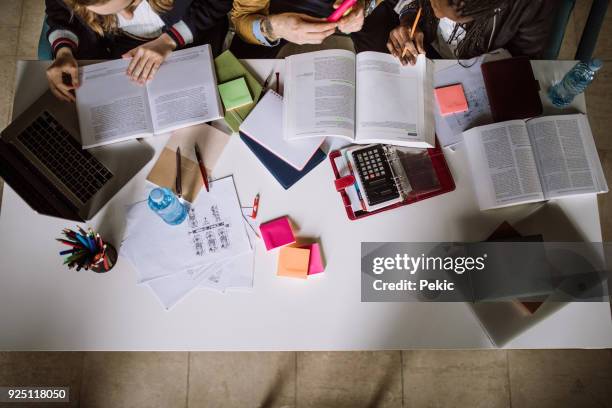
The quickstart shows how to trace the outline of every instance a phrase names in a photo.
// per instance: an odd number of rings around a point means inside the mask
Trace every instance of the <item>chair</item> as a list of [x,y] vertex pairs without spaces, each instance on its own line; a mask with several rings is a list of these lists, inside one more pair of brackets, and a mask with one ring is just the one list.
[[[575,60],[586,61],[591,59],[595,48],[600,30],[603,24],[605,15],[609,4],[609,0],[593,0],[592,6],[575,55]],[[557,0],[557,11],[551,32],[548,45],[542,58],[550,60],[557,59],[571,14],[575,6],[576,0]]]

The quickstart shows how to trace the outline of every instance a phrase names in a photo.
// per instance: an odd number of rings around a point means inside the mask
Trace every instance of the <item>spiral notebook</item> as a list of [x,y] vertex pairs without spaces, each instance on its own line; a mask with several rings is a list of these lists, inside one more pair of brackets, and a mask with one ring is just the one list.
[[292,141],[286,141],[283,136],[283,129],[282,125],[283,115],[283,97],[270,89],[263,97],[249,115],[240,126],[240,132],[259,144],[292,167],[297,171],[302,171],[317,152],[325,138],[310,138],[302,140]]

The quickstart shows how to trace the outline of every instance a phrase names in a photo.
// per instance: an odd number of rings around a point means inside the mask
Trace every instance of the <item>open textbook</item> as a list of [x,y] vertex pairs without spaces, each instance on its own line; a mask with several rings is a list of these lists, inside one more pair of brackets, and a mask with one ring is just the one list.
[[470,163],[472,175],[480,208],[487,209],[577,195],[607,192],[608,189],[587,117],[582,114],[541,117],[528,120],[515,120],[477,127],[463,133],[465,146]]
[[180,128],[223,118],[223,112],[217,91],[215,74],[212,63],[212,56],[209,44],[173,52],[160,67],[154,79],[145,85],[138,85],[125,74],[130,61],[121,59],[80,67],[81,85],[76,92],[76,100],[83,147],[88,148],[145,136],[164,133]]
[[357,54],[344,50],[327,50],[290,56],[286,58],[283,120],[284,134],[287,141],[310,137],[341,137],[358,144],[381,143],[411,147],[435,147],[435,138],[433,107],[433,64],[423,55],[419,56],[415,66],[402,66],[398,60],[389,54],[373,52],[364,52]]

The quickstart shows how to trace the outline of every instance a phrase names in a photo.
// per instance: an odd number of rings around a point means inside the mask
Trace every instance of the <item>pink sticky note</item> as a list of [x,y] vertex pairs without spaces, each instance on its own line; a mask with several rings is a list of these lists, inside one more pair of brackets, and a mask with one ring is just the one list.
[[445,116],[450,114],[464,112],[468,110],[468,106],[464,91],[462,84],[453,85],[434,89],[441,115]]
[[308,269],[308,275],[311,275],[321,273],[325,269],[319,244],[317,243],[306,245],[300,247],[310,249],[310,255]]
[[290,244],[295,242],[295,238],[287,216],[286,216],[261,224],[260,227],[261,236],[268,251],[269,250]]

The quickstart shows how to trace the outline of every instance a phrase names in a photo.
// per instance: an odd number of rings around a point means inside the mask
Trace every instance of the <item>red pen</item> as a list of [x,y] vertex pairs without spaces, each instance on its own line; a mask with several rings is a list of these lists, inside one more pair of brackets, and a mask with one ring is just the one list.
[[204,165],[200,152],[199,147],[196,143],[194,146],[196,156],[200,170],[201,175],[207,192],[209,191],[209,187],[208,178],[206,171],[205,165]]
[[251,218],[255,219],[257,215],[258,211],[259,202],[260,196],[261,195],[257,194],[254,199],[253,208],[251,216]]

